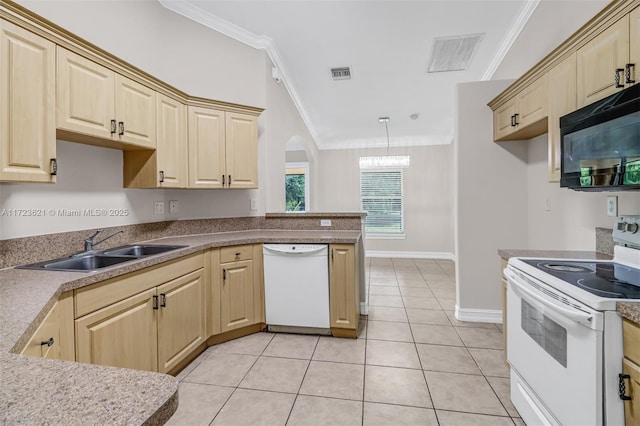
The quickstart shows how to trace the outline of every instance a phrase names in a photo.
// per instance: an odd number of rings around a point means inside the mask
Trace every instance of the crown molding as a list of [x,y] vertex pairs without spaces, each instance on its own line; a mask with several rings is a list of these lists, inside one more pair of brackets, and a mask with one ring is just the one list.
[[281,83],[286,89],[318,149],[322,150],[327,148],[321,142],[295,86],[289,76],[289,73],[275,45],[273,39],[263,35],[257,35],[215,15],[210,12],[203,9],[189,0],[158,0],[162,6],[171,11],[203,25],[227,36],[253,48],[265,50],[274,66],[279,70],[282,77]]
[[531,17],[541,0],[528,0],[523,5],[518,15],[512,24],[502,42],[481,78],[481,81],[490,80],[494,74],[520,33]]

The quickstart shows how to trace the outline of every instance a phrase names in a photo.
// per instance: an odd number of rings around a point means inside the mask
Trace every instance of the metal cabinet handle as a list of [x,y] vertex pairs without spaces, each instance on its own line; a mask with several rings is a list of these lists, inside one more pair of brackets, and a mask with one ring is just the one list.
[[231,175],[228,175],[228,185],[230,188],[232,180],[231,179]]
[[161,293],[160,295],[161,301],[160,305],[161,307],[165,307],[167,306],[166,301],[166,295],[165,293]]
[[226,281],[226,269],[223,269],[223,280]]
[[162,183],[163,183],[165,178],[164,173],[164,171],[159,171],[159,182]]
[[119,131],[118,135],[123,136],[125,132],[125,129],[124,122],[120,121],[119,124]]
[[41,342],[40,345],[42,346],[47,345],[45,346],[51,347],[55,342],[53,337],[52,337],[47,340]]
[[624,68],[616,68],[615,71],[615,88],[622,88],[625,86],[624,85],[620,83],[621,79],[621,73],[624,73]]
[[51,160],[50,158],[50,175],[52,176],[56,176],[57,174],[57,160],[56,158],[52,158]]
[[624,401],[627,401],[632,399],[630,396],[626,395],[626,389],[625,380],[631,378],[630,375],[626,374],[620,374],[618,375],[619,379],[619,388],[618,390],[619,398]]
[[511,127],[515,127],[515,115],[513,115],[509,118],[511,119],[511,124],[510,122]]
[[225,184],[225,175],[222,175],[222,185],[224,188]]
[[153,295],[153,308],[154,310],[158,310],[159,309],[158,302],[158,297],[157,295]]
[[518,126],[519,124],[518,120],[519,114],[515,113],[517,114],[514,114],[514,126]]
[[117,120],[113,119],[111,121],[111,128],[110,132],[111,134],[115,134],[117,131],[117,126],[116,121]]
[[635,80],[631,79],[631,68],[635,68],[635,64],[633,63],[627,63],[625,66],[625,83],[628,84],[634,84],[635,82]]

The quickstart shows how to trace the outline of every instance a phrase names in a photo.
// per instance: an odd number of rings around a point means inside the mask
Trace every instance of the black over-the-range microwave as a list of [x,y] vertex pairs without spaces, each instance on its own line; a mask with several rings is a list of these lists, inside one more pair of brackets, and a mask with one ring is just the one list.
[[567,187],[575,190],[598,191],[640,190],[640,83],[612,95],[560,118],[561,138],[561,187]]

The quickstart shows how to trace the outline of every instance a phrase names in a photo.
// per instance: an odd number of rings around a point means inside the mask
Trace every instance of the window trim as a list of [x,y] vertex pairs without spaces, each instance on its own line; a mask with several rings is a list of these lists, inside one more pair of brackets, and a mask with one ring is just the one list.
[[360,180],[359,184],[360,188],[360,207],[362,211],[366,211],[363,206],[362,187],[362,177],[363,173],[383,173],[396,172],[400,173],[400,204],[401,208],[400,223],[401,230],[394,232],[371,232],[366,230],[366,221],[364,227],[365,234],[368,239],[393,240],[398,239],[406,239],[405,228],[405,208],[404,173],[402,168],[377,168],[375,169],[360,169]]
[[309,162],[285,162],[285,179],[287,174],[287,169],[298,169],[302,168],[304,170],[305,184],[305,209],[297,211],[290,211],[286,210],[286,188],[285,191],[285,212],[290,213],[301,213],[310,212],[309,183],[310,179],[309,172]]

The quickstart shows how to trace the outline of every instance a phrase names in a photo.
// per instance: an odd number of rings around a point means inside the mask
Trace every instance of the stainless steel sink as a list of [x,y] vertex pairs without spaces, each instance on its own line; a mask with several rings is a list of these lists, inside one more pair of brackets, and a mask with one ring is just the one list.
[[188,246],[178,245],[159,245],[135,244],[97,252],[81,253],[73,256],[45,261],[26,265],[18,266],[17,269],[27,269],[50,270],[81,272],[91,272],[103,268],[135,260],[144,257],[160,254]]
[[136,245],[131,245],[103,251],[103,255],[116,256],[130,256],[141,257],[159,254],[186,247],[182,245],[154,245],[138,244]]
[[83,271],[91,271],[106,267],[115,265],[133,260],[131,257],[108,256],[102,255],[88,255],[86,256],[74,257],[63,260],[55,261],[42,265],[44,269],[64,270]]

